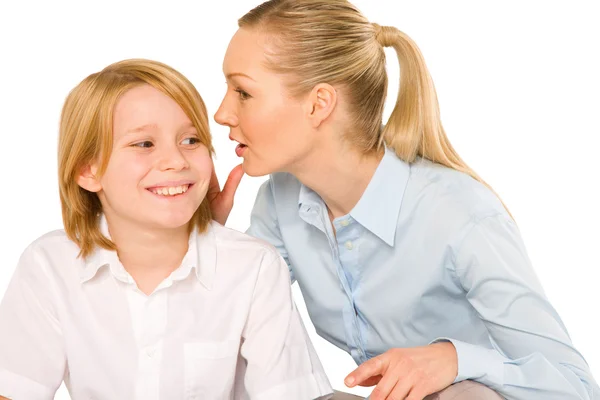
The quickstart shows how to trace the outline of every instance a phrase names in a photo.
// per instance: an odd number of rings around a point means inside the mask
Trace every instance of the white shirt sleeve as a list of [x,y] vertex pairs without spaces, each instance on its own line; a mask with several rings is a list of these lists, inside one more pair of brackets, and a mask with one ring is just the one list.
[[62,334],[55,310],[54,281],[49,277],[47,265],[33,244],[27,248],[21,257],[0,306],[0,395],[15,400],[25,399],[30,400],[52,399],[63,380],[66,365]]
[[320,398],[328,398],[333,391],[299,315],[292,297],[288,267],[283,259],[278,257],[266,257],[259,273],[246,325],[244,329],[241,354],[247,363],[244,384],[247,392],[252,400],[282,399],[293,400],[306,400]]

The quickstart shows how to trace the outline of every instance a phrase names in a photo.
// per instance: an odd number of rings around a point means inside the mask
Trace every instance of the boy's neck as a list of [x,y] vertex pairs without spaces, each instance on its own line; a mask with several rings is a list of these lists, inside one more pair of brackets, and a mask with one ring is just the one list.
[[113,218],[107,217],[109,232],[112,240],[118,247],[118,256],[126,271],[131,275],[138,285],[138,288],[147,294],[151,293],[157,285],[179,267],[188,249],[189,239],[188,226],[171,229],[148,229],[148,227],[140,226],[132,221],[123,220],[119,217]]

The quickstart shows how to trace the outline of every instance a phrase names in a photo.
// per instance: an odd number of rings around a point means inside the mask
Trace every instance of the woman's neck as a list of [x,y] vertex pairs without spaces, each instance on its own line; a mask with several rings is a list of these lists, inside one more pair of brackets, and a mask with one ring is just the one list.
[[341,149],[323,146],[320,151],[313,153],[291,171],[304,185],[310,188],[320,196],[328,207],[331,219],[346,215],[352,210],[361,198],[376,170],[384,154],[383,150],[369,154],[362,154],[355,149],[348,146]]

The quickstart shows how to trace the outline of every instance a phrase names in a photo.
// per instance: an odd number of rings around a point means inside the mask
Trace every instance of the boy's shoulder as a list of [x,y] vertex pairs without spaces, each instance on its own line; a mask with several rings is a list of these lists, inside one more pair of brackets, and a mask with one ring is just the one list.
[[211,221],[210,228],[214,235],[216,242],[220,247],[241,249],[249,251],[263,252],[277,254],[277,251],[273,245],[266,241],[252,236],[243,232],[224,226],[214,221]]
[[42,235],[30,243],[22,253],[19,259],[17,270],[21,277],[25,277],[30,281],[38,281],[42,275],[47,279],[54,279],[61,280],[70,279],[70,275],[75,274],[77,270],[76,265],[80,265],[83,261],[78,256],[80,250],[76,243],[69,239],[64,230],[54,230]]
[[67,235],[63,229],[57,229],[44,234],[32,241],[25,251],[28,252],[41,252],[48,255],[57,254],[70,255],[71,252],[75,257],[79,252],[79,247]]
[[227,255],[237,258],[240,261],[247,261],[260,259],[264,262],[272,262],[281,257],[275,247],[268,242],[254,237],[250,235],[222,225],[212,220],[208,230],[213,234],[218,254]]
[[212,221],[204,235],[198,235],[198,255],[200,263],[200,268],[205,267],[214,263],[215,279],[215,285],[228,290],[236,290],[241,297],[244,289],[250,290],[249,295],[259,282],[271,284],[280,280],[288,285],[290,281],[290,274],[288,266],[275,247],[266,241],[253,237],[247,234],[221,225]]

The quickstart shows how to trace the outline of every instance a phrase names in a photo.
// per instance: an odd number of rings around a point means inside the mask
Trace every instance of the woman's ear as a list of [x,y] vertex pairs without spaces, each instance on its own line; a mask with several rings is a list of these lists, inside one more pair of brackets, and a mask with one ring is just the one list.
[[307,100],[308,112],[308,117],[314,129],[319,127],[331,114],[335,108],[337,101],[337,90],[332,86],[326,83],[322,83],[315,86],[311,92]]
[[97,166],[94,162],[93,164],[87,164],[80,169],[80,173],[77,177],[77,184],[84,189],[90,192],[94,192],[96,193],[103,189],[97,175]]

